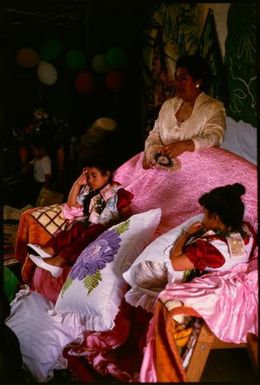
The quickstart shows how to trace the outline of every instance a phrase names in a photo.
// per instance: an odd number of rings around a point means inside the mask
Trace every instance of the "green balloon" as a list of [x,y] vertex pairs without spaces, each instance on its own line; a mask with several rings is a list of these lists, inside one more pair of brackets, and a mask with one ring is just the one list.
[[75,49],[67,52],[65,57],[65,61],[68,67],[73,70],[81,70],[85,68],[86,68],[86,57],[84,53],[80,50],[79,49]]
[[47,61],[49,62],[55,60],[61,55],[62,51],[62,44],[59,39],[55,38],[52,38],[45,41],[40,51],[40,56],[43,61]]
[[108,50],[106,54],[106,61],[109,67],[113,69],[118,69],[123,67],[126,63],[126,53],[119,47],[113,47]]

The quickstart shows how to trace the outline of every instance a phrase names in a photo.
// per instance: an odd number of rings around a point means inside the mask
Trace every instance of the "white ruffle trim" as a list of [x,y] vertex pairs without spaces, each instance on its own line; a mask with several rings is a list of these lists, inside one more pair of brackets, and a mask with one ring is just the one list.
[[148,289],[140,288],[136,286],[132,288],[126,293],[125,298],[126,302],[135,307],[139,306],[147,311],[151,313],[153,313],[154,304],[159,294],[159,292],[152,291]]
[[111,301],[106,307],[102,313],[94,315],[95,309],[93,309],[92,315],[86,311],[86,313],[79,313],[74,311],[70,311],[66,309],[52,309],[48,311],[49,315],[51,316],[58,322],[64,326],[65,323],[67,328],[68,327],[75,331],[77,330],[77,335],[78,337],[83,333],[87,331],[105,331],[113,329],[115,325],[115,319],[119,311],[119,306],[121,305],[126,289],[125,284],[122,288],[118,287],[115,289],[118,291],[120,290],[122,293],[114,297]]

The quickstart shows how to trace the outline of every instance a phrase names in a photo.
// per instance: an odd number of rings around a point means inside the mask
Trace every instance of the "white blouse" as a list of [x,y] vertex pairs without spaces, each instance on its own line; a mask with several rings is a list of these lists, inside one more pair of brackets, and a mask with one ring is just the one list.
[[33,165],[34,169],[34,180],[37,182],[44,183],[46,180],[46,175],[51,175],[51,162],[50,157],[47,155],[40,159],[36,158],[32,159],[30,163]]
[[161,108],[157,119],[145,142],[145,151],[150,150],[159,146],[169,144],[175,141],[179,141],[191,139],[194,143],[196,152],[201,149],[220,145],[223,140],[226,123],[225,122],[226,115],[223,103],[213,98],[202,92],[198,96],[195,102],[191,116],[188,119],[181,123],[176,119],[176,114],[183,102],[183,100],[177,96],[164,102]]

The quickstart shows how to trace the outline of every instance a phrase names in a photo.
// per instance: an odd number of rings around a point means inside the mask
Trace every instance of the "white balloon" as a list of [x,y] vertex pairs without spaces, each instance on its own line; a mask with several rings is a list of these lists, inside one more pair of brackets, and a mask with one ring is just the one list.
[[50,63],[42,61],[40,61],[38,66],[37,69],[37,74],[39,79],[43,84],[48,85],[52,85],[57,81],[58,75],[56,68]]

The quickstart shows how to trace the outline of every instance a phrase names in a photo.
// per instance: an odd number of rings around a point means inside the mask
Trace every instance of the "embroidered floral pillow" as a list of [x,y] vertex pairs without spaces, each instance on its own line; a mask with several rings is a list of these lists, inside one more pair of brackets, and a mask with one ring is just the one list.
[[154,233],[160,221],[161,215],[161,209],[157,208],[143,213],[133,215],[126,221],[114,226],[107,230],[88,246],[83,251],[72,268],[65,282],[58,298],[54,309],[53,316],[63,319],[68,316],[72,321],[84,326],[86,330],[97,331],[111,330],[114,326],[114,320],[117,314],[122,300],[127,289],[127,285],[122,276],[125,271],[128,270],[134,261],[151,240]]

